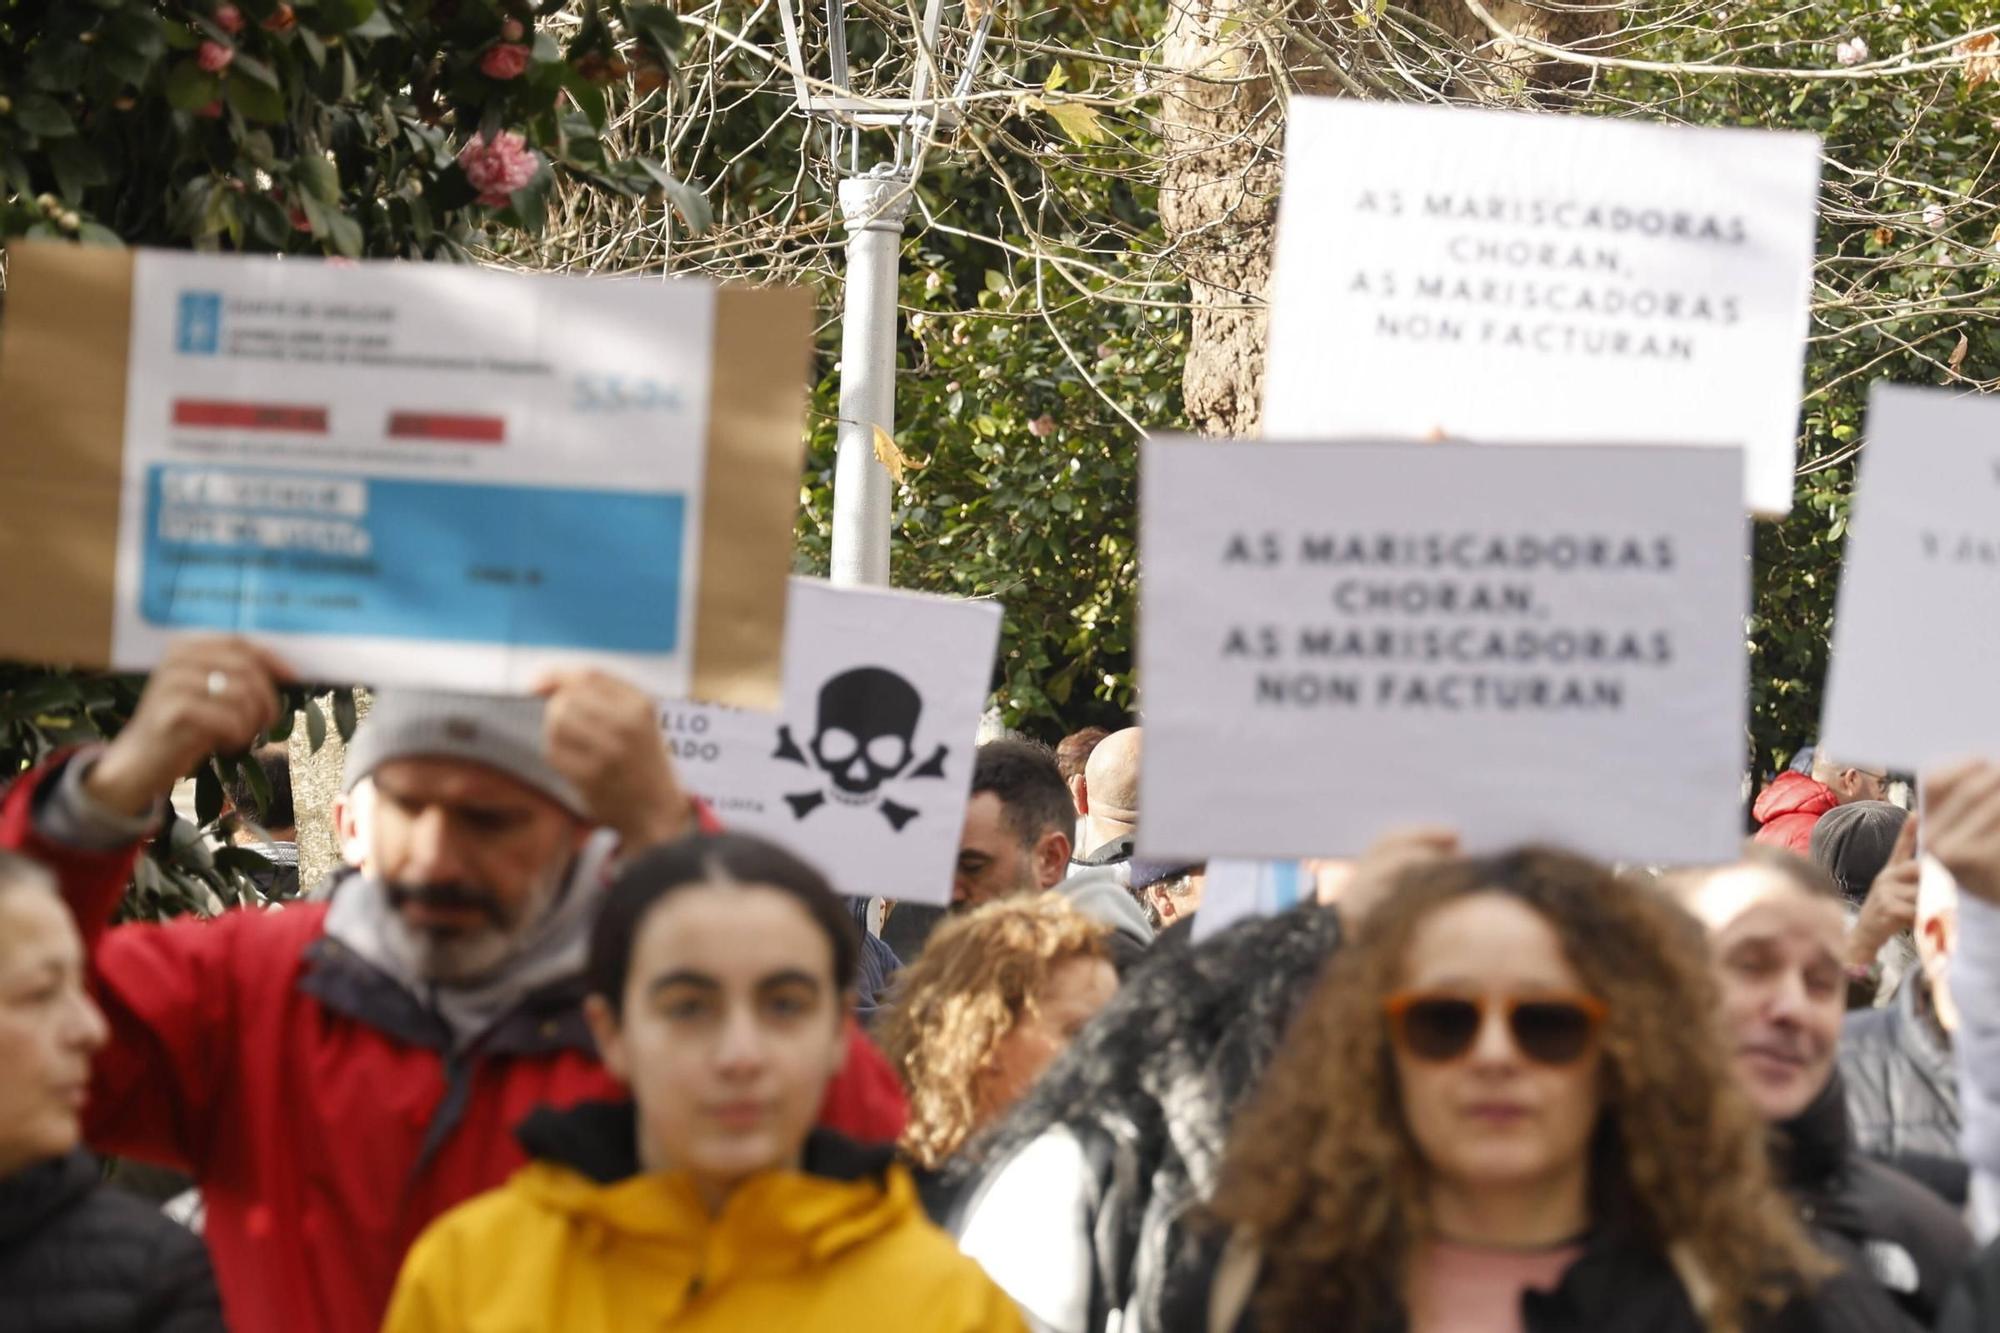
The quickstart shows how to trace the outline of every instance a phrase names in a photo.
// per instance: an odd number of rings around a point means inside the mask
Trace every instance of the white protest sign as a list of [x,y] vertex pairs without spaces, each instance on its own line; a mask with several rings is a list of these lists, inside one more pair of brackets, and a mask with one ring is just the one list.
[[1300,859],[1357,855],[1389,828],[1418,823],[1454,826],[1475,849],[1546,840],[1602,857],[1647,862],[1719,860],[1733,855],[1741,834],[1738,785],[1743,752],[1749,566],[1736,451],[1709,448],[1193,442],[1149,442],[1142,455],[1140,664],[1146,723],[1138,854],[1148,859],[1220,857]]
[[[335,263],[145,251],[82,261],[29,245],[17,252],[6,323],[9,420],[0,454],[16,483],[0,501],[0,526],[62,529],[33,564],[61,592],[9,591],[5,647],[20,654],[147,668],[177,634],[246,633],[286,657],[306,678],[514,692],[548,669],[589,664],[616,672],[660,695],[756,702],[774,698],[798,460],[809,299],[802,293],[736,291],[700,281],[629,281],[508,273],[456,264]],[[89,342],[93,362],[87,387],[34,369],[42,348]],[[48,616],[14,613],[38,596],[51,603]],[[67,470],[35,462],[37,452],[68,460]]]
[[1821,742],[1825,752],[1843,761],[1914,771],[1940,761],[1973,755],[2000,756],[2000,696],[1994,689],[1994,665],[2000,662],[2000,402],[1938,390],[1877,383],[1870,394],[1866,448],[1861,456],[1838,598]]
[[988,696],[1001,619],[1000,604],[877,589],[837,588],[818,580],[795,579],[785,634],[783,708],[777,715],[678,703],[664,705],[661,719],[684,781],[732,829],[759,834],[787,846],[818,866],[843,893],[948,906],[969,789],[980,717]]
[[1290,101],[1285,173],[1276,247],[1263,431],[1266,438],[1445,437],[1495,443],[1668,442],[1743,446],[1748,507],[1760,513],[1784,514],[1792,505],[1794,445],[1814,259],[1819,142],[1808,134],[1675,127],[1591,118],[1302,97]]

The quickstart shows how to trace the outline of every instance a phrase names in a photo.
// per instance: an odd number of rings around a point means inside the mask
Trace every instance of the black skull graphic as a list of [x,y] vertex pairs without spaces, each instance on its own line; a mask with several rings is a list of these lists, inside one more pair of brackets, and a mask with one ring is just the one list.
[[923,702],[915,689],[900,676],[880,667],[860,667],[835,676],[824,685],[819,695],[816,728],[810,754],[835,785],[835,799],[861,805],[873,799],[882,783],[901,774],[913,759],[913,741]]
[[[842,804],[862,807],[879,803],[884,816],[898,832],[919,812],[883,796],[882,785],[901,777],[942,777],[946,748],[942,746],[923,764],[912,770],[916,730],[923,711],[919,692],[900,675],[883,667],[869,666],[849,669],[829,679],[818,694],[815,730],[806,753],[796,744],[789,727],[780,727],[776,758],[817,766],[833,784],[832,798]],[[785,798],[800,820],[826,802],[824,793],[808,792]]]

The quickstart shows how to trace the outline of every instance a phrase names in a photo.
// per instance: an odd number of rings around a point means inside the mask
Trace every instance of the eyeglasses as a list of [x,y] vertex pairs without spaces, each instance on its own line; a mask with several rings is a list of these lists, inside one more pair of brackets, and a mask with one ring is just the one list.
[[1489,1009],[1498,1006],[1504,1014],[1514,1044],[1521,1054],[1542,1065],[1559,1066],[1574,1062],[1588,1052],[1607,1013],[1605,1003],[1587,994],[1540,995],[1532,997],[1484,996],[1412,991],[1392,995],[1383,1005],[1393,1039],[1408,1055],[1439,1064],[1461,1059],[1471,1051],[1483,1030]]

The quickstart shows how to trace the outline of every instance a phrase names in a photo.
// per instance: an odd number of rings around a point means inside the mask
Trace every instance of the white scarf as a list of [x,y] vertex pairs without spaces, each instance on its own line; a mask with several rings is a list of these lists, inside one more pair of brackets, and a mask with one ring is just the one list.
[[383,883],[354,870],[342,876],[335,885],[324,933],[394,980],[449,1025],[457,1050],[469,1046],[509,1013],[533,990],[583,972],[591,924],[608,880],[617,848],[616,834],[600,829],[582,846],[553,902],[510,954],[483,976],[445,984],[421,975],[404,932],[391,927],[392,912]]

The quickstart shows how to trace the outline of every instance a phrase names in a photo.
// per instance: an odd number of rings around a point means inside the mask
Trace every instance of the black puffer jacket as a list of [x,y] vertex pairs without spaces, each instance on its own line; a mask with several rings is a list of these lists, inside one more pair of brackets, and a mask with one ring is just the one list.
[[1922,974],[1913,972],[1905,977],[1889,1006],[1850,1013],[1841,1039],[1840,1066],[1855,1143],[1862,1152],[1893,1165],[1933,1188],[1956,1207],[1965,1205],[1969,1175],[1959,1147],[1960,1113],[1956,1070],[1949,1041],[1937,1024]]
[[1981,1251],[1947,1299],[1945,1310],[1937,1325],[1937,1333],[1990,1333],[2000,1326],[2000,1241]]
[[200,1238],[161,1215],[143,1201],[103,1185],[98,1166],[88,1154],[78,1152],[37,1165],[0,1180],[0,1333],[220,1333],[225,1327],[207,1253]]
[[[1653,1248],[1613,1232],[1597,1235],[1552,1291],[1527,1291],[1520,1302],[1525,1333],[1706,1333],[1707,1327],[1673,1266]],[[1878,1289],[1842,1273],[1810,1293],[1800,1293],[1779,1310],[1765,1312],[1749,1320],[1749,1333],[1902,1333],[1901,1317]],[[1164,1333],[1213,1333],[1207,1278],[1178,1289],[1162,1321]],[[1228,1333],[1293,1333],[1271,1328],[1257,1316],[1253,1294]],[[1398,1313],[1379,1321],[1373,1333],[1407,1333],[1407,1318]],[[1211,1248],[1206,1277],[1214,1276],[1216,1252]],[[1313,1328],[1339,1328],[1319,1318]]]
[[1799,1205],[1806,1224],[1837,1257],[1847,1250],[1920,1328],[1934,1327],[1946,1295],[1972,1256],[1974,1242],[1959,1216],[1935,1194],[1908,1177],[1860,1153],[1853,1145],[1841,1079],[1837,1071],[1815,1102],[1801,1116],[1781,1127],[1775,1163],[1780,1181]]

